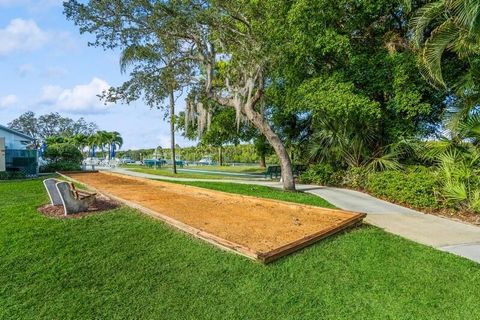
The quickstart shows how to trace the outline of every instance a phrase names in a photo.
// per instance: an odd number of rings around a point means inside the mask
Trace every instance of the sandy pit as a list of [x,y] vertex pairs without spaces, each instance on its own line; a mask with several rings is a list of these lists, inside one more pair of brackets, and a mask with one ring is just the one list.
[[106,195],[154,215],[157,213],[159,218],[196,236],[251,257],[266,260],[266,256],[281,255],[281,250],[288,250],[285,254],[307,245],[359,222],[364,218],[364,214],[315,207],[259,198],[231,194],[194,187],[110,173],[100,172],[96,173],[66,173],[67,177]]

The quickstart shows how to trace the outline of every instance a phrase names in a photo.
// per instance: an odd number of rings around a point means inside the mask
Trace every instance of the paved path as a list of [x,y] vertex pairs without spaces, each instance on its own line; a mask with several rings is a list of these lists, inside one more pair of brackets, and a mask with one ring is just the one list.
[[[467,258],[480,263],[480,227],[432,215],[426,214],[381,200],[361,192],[346,189],[298,184],[296,189],[319,196],[341,209],[367,213],[366,222],[381,228],[389,232],[420,243]],[[120,168],[112,170],[115,172],[140,177],[152,179],[194,181],[225,182],[231,183],[252,184],[281,188],[281,184],[277,182],[263,181],[227,180],[180,178],[167,177],[130,171]]]

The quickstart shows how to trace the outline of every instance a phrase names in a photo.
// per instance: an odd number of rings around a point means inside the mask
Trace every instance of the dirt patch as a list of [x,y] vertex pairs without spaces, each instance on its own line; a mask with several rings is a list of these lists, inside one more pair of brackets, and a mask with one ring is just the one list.
[[79,218],[88,215],[99,213],[117,208],[120,206],[120,203],[106,197],[102,195],[97,195],[94,203],[89,207],[87,211],[74,214],[65,215],[63,206],[59,205],[56,206],[49,204],[44,205],[38,208],[38,211],[44,215],[50,217],[65,219],[74,218]]
[[[314,240],[318,236],[326,236],[363,219],[364,215],[345,211],[328,209],[271,200],[231,194],[194,187],[109,173],[74,173],[67,176],[98,191],[140,209],[145,208],[151,213],[157,213],[163,220],[195,235],[203,232],[215,242],[224,240],[233,247],[237,244],[259,254],[263,254],[286,247],[297,241],[304,239]],[[181,222],[180,227],[175,222]]]

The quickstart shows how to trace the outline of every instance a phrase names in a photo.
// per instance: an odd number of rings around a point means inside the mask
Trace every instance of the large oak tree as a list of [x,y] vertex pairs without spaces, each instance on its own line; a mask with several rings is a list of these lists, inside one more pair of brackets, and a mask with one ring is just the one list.
[[238,121],[246,119],[256,127],[267,139],[275,151],[281,164],[284,189],[293,191],[295,187],[289,155],[282,141],[274,131],[262,112],[260,104],[268,78],[268,71],[275,58],[275,51],[268,39],[269,35],[267,27],[272,19],[271,15],[277,12],[282,13],[283,2],[235,0],[183,0],[173,1],[133,0],[103,0],[89,1],[84,4],[74,0],[65,2],[65,14],[78,25],[82,33],[86,32],[96,35],[92,44],[106,48],[123,50],[132,46],[140,46],[158,49],[160,55],[172,40],[175,44],[175,54],[178,60],[187,60],[195,65],[191,71],[196,73],[197,82],[193,85],[189,100],[190,107],[187,113],[198,119],[200,127],[208,126],[210,117],[209,106],[211,102],[226,107],[235,108]]

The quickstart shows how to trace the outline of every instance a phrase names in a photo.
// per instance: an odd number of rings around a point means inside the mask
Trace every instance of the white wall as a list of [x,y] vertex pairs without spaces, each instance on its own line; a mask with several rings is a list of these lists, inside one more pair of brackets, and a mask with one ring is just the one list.
[[5,147],[8,149],[26,149],[26,146],[32,142],[20,136],[0,128],[0,137],[4,137],[5,139]]

